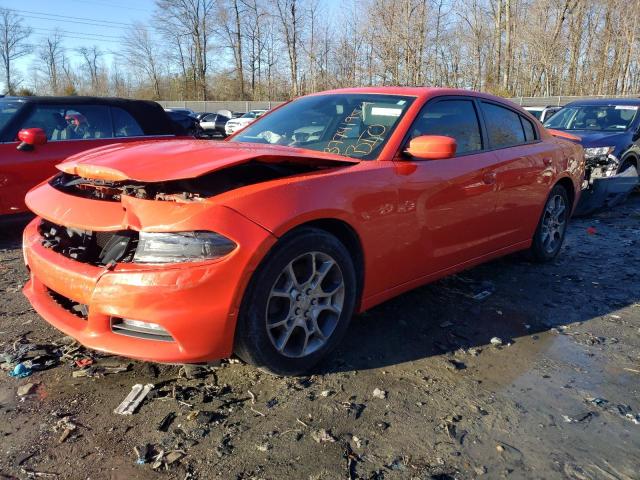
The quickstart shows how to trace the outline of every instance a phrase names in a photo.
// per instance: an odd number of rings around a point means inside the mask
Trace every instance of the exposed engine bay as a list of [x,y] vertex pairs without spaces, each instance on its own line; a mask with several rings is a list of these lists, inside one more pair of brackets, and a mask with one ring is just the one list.
[[60,173],[49,182],[53,187],[65,193],[86,198],[108,201],[120,202],[122,196],[129,196],[141,199],[165,201],[184,202],[198,201],[249,185],[316,171],[327,170],[330,166],[293,163],[271,163],[252,161],[247,163],[231,167],[194,178],[161,182],[113,181],[90,179],[66,173]]

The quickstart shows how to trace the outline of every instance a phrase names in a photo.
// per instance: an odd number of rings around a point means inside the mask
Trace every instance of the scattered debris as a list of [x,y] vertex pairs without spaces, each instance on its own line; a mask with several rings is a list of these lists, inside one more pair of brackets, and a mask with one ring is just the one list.
[[140,404],[154,387],[154,384],[141,385],[143,384],[137,384],[133,386],[131,391],[119,406],[113,412],[117,414],[128,415],[132,415]]
[[373,392],[373,397],[379,399],[386,399],[387,397],[387,391],[379,389],[380,388],[375,388]]
[[134,447],[134,451],[136,455],[137,459],[136,458],[136,463],[140,465],[148,463],[150,460],[153,452],[153,448],[151,444],[146,444],[141,447]]
[[337,440],[332,434],[330,430],[320,429],[312,433],[312,438],[318,443],[335,443]]
[[158,425],[157,430],[163,432],[167,432],[169,427],[173,422],[176,417],[176,413],[174,412],[170,412],[164,417]]
[[585,421],[589,421],[593,418],[597,417],[599,414],[593,411],[588,411],[572,416],[565,415],[561,416],[566,423],[580,423]]
[[467,367],[465,363],[463,362],[452,359],[448,359],[447,362],[447,368],[451,370],[457,371],[466,369]]
[[31,368],[26,366],[25,363],[18,363],[14,368],[9,374],[10,376],[18,378],[24,378],[31,375],[33,372]]
[[64,443],[71,434],[77,429],[77,425],[73,421],[71,416],[65,416],[59,420],[54,428],[55,432],[62,431],[62,433],[58,440],[58,443]]
[[21,397],[23,397],[31,394],[35,392],[37,385],[33,383],[28,383],[24,385],[19,386],[17,390],[17,395]]
[[493,337],[490,339],[490,343],[495,346],[501,346],[503,345],[503,341],[501,338],[497,337]]

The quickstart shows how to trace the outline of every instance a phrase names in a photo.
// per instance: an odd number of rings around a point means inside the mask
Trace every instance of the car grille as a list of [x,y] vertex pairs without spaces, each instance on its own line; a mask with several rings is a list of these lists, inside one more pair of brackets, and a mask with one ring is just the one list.
[[39,232],[42,237],[43,246],[74,260],[95,265],[107,265],[112,263],[131,262],[138,242],[138,233],[130,230],[111,232],[96,232],[66,227],[44,220],[39,225]]
[[47,292],[53,301],[61,307],[67,311],[75,316],[84,320],[87,320],[88,316],[88,306],[72,300],[48,288],[47,287]]

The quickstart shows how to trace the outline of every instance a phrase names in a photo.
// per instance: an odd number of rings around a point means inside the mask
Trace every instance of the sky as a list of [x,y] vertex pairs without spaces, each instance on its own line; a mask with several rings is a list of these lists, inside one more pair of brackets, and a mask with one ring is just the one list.
[[[67,55],[72,59],[77,58],[76,50],[82,47],[90,47],[96,44],[105,55],[104,61],[110,64],[119,47],[119,41],[129,25],[135,22],[150,23],[155,5],[155,0],[0,0],[0,7],[12,9],[23,17],[26,23],[34,29],[30,42],[39,45],[48,35],[52,35],[57,28],[61,31]],[[14,66],[26,77],[34,60],[34,54],[19,59]],[[323,2],[330,11],[345,1],[336,0],[327,0]]]
[[[74,58],[77,54],[73,52],[82,47],[90,47],[96,44],[106,55],[105,61],[110,64],[113,54],[119,49],[119,42],[128,25],[137,21],[149,23],[154,7],[154,0],[0,0],[0,7],[12,9],[22,16],[27,24],[33,28],[33,33],[30,39],[31,44],[40,44],[45,37],[52,35],[56,28],[60,30],[69,57]],[[30,55],[17,61],[15,65],[24,76],[28,75],[29,66],[34,62],[34,56]]]

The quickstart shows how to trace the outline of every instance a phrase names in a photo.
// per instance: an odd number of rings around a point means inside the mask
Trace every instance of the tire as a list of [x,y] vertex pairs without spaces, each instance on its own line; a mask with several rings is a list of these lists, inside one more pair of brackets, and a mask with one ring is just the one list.
[[532,245],[529,252],[533,260],[542,263],[549,262],[556,258],[561,248],[565,238],[570,214],[570,203],[566,189],[561,185],[556,185],[551,191],[546,202],[533,239]]
[[308,371],[337,346],[345,334],[355,307],[357,287],[354,265],[348,250],[338,239],[323,230],[312,228],[302,228],[284,236],[267,256],[254,274],[245,293],[240,311],[235,339],[235,353],[246,362],[275,375],[299,375]]

